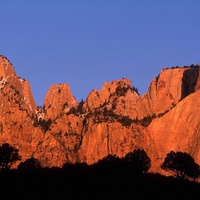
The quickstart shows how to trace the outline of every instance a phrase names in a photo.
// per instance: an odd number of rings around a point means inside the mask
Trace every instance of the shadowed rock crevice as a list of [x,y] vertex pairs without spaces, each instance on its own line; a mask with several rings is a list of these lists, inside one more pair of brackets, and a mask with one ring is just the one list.
[[200,65],[199,63],[198,70],[198,76],[196,85],[195,90],[196,91],[198,91],[200,88]]
[[198,79],[200,78],[199,75],[199,67],[197,66],[193,66],[195,67],[192,67],[184,71],[183,75],[182,84],[182,89],[181,100],[183,99],[189,95],[195,92],[197,83],[198,83]]

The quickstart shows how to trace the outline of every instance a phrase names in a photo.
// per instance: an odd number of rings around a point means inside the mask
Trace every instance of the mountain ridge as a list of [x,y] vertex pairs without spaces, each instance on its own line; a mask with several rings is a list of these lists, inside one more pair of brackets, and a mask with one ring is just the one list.
[[200,152],[199,121],[198,115],[199,109],[198,107],[199,103],[200,74],[198,65],[193,65],[180,68],[176,67],[168,69],[163,69],[157,77],[153,79],[148,88],[148,92],[140,96],[138,92],[129,79],[114,80],[108,83],[104,83],[100,90],[92,90],[85,101],[78,102],[73,96],[67,83],[52,85],[45,96],[43,107],[37,107],[28,81],[17,76],[13,67],[6,57],[0,55],[0,132],[0,144],[7,142],[18,148],[23,160],[32,157],[37,158],[43,166],[51,167],[56,166],[60,167],[66,162],[72,163],[81,162],[85,162],[91,164],[96,162],[109,154],[115,155],[122,157],[137,148],[141,148],[145,150],[152,160],[152,171],[158,172],[165,155],[171,150],[184,151],[191,154],[199,164],[200,162],[199,156]]

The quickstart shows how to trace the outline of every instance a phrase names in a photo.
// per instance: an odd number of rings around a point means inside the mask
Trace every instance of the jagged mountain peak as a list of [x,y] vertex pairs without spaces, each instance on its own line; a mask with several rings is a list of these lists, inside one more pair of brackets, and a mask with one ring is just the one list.
[[[0,86],[2,90],[2,94],[3,93],[3,89],[6,90],[4,93],[4,97],[7,90],[8,93],[8,90],[12,89],[13,92],[9,94],[6,95],[9,95],[11,99],[12,97],[10,96],[14,95],[18,95],[19,97],[19,99],[23,99],[24,103],[27,104],[31,111],[31,112],[35,112],[36,108],[36,104],[33,96],[32,93],[29,82],[25,79],[17,76],[17,75],[14,68],[11,63],[6,57],[1,55],[0,58]],[[6,89],[6,88],[10,88],[11,89]]]
[[132,87],[132,83],[130,79],[126,78],[124,78],[117,80],[113,80],[113,81],[106,83],[108,82],[104,82],[104,83],[101,90],[103,90],[105,88],[111,91],[109,92],[111,93],[115,92],[116,88],[119,87],[124,88],[122,87],[127,88]]
[[0,77],[4,79],[8,77],[10,75],[16,75],[15,71],[12,65],[8,59],[4,56],[0,55]]
[[72,94],[70,88],[70,87],[67,83],[64,83],[60,84],[55,84],[50,87],[46,95],[44,100],[45,114],[45,119],[47,120],[51,118],[51,120],[53,120],[57,118],[60,115],[64,113],[67,113],[72,107],[76,107],[78,104],[77,100],[75,98]]
[[132,82],[127,78],[122,78],[124,79],[116,80],[112,81],[108,83],[104,82],[103,86],[102,86],[101,90],[95,90],[91,91],[86,100],[84,107],[90,110],[98,108],[102,106],[103,105],[108,104],[110,105],[116,103],[117,99],[121,97],[121,98],[125,97],[131,93],[132,97],[138,98],[139,97],[137,89],[132,86]]

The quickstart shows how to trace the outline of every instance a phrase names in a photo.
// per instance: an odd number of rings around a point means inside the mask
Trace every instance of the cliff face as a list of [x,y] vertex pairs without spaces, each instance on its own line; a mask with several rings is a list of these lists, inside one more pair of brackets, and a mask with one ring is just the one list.
[[63,115],[62,117],[58,118],[54,121],[51,124],[50,128],[46,131],[43,139],[34,156],[39,159],[42,165],[45,166],[55,166],[62,167],[63,163],[67,162],[72,163],[80,162],[77,153],[80,147],[82,139],[82,120],[80,120],[80,118],[73,115]]
[[77,105],[78,103],[74,97],[72,95],[69,87],[70,86],[65,83],[63,84],[53,85],[46,94],[44,102],[45,112],[45,118],[46,120],[50,119],[53,120],[60,116],[60,115],[69,111],[70,109],[71,108]]
[[14,77],[15,73],[14,68],[12,66],[10,62],[6,57],[2,56],[0,56],[0,74],[3,79],[8,78],[6,77],[11,76],[13,75]]
[[109,154],[115,154],[120,157],[124,156],[129,152],[137,148],[143,148],[151,158],[152,164],[152,171],[160,171],[160,165],[167,153],[172,150],[177,151],[183,151],[191,154],[200,165],[200,138],[199,133],[200,121],[198,116],[200,103],[199,80],[199,69],[197,66],[180,68],[166,69],[162,70],[158,77],[154,78],[150,84],[147,94],[139,96],[137,88],[133,87],[130,79],[124,79],[113,81],[109,83],[104,83],[101,90],[93,90],[88,96],[85,102],[77,102],[71,93],[69,85],[65,83],[52,86],[47,93],[44,102],[43,108],[37,108],[28,81],[17,76],[10,62],[4,57],[0,55],[0,144],[7,142],[18,148],[23,160],[33,156],[39,160],[43,166],[57,166],[62,167],[63,163],[68,162],[72,163],[81,162],[86,162],[89,164],[96,162]]
[[141,102],[140,97],[138,93],[137,88],[133,87],[131,81],[128,79],[123,79],[119,80],[113,81],[109,83],[104,83],[101,90],[100,91],[94,90],[89,94],[83,107],[86,112],[88,112],[96,110],[106,110],[120,116],[127,116],[131,118],[132,119],[140,118],[144,118],[146,115],[151,113],[147,107],[142,103]]
[[148,152],[148,153],[152,155],[155,153],[152,148],[154,145],[151,140],[151,137],[144,127],[138,124],[133,123],[129,126],[123,126],[121,123],[117,122],[108,123],[104,122],[103,123],[93,124],[90,122],[86,131],[83,138],[82,144],[78,153],[81,161],[91,164],[94,163],[110,154],[112,155],[116,155],[120,157],[124,157],[127,153],[134,150],[134,149],[141,148]]
[[198,68],[194,68],[186,67],[185,68],[181,68],[165,69],[161,71],[158,77],[154,78],[149,87],[149,89],[146,97],[152,112],[156,114],[157,115],[165,112],[172,108],[181,100],[187,96],[195,91],[195,87],[197,82],[198,74]]
[[199,105],[200,101],[200,91],[192,94],[177,104],[177,106],[163,116],[152,121],[147,130],[153,139],[155,146],[156,151],[158,155],[157,165],[160,165],[163,161],[167,153],[172,150],[176,152],[176,151],[180,151],[189,153],[199,164],[200,162],[200,124],[199,115],[200,109]]
[[28,82],[27,80],[17,77],[12,66],[8,60],[4,57],[0,56],[0,144],[7,142],[19,149],[21,154],[24,159],[30,157],[34,151],[36,151],[37,146],[39,141],[42,137],[43,133],[38,127],[34,127],[34,122],[36,105]]

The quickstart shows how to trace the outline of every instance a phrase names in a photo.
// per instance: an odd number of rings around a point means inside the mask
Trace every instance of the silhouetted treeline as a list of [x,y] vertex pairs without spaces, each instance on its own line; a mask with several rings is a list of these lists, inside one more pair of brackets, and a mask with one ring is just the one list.
[[[59,200],[70,199],[81,199],[94,200],[121,199],[163,199],[161,200],[170,199],[199,199],[200,191],[200,184],[188,180],[183,178],[192,175],[195,179],[197,175],[189,171],[194,168],[199,167],[188,154],[180,152],[170,152],[166,157],[162,165],[163,168],[173,171],[182,178],[167,177],[157,174],[153,174],[148,172],[151,166],[151,160],[143,149],[137,149],[129,153],[123,158],[119,158],[114,155],[109,155],[91,166],[84,163],[71,164],[65,163],[62,168],[53,167],[51,168],[42,168],[38,160],[34,158],[30,158],[20,164],[17,169],[1,170],[0,173],[0,197],[5,200],[12,199],[45,200],[54,199]],[[6,158],[12,157],[13,153],[18,160],[21,158],[15,148],[11,151],[11,145],[4,145],[4,151],[7,147],[9,150],[9,154]],[[4,158],[6,154],[2,154],[0,158]],[[11,162],[8,162],[10,167]]]
[[161,200],[170,199],[198,199],[200,194],[200,185],[196,183],[186,180],[176,179],[172,177],[165,177],[158,174],[144,173],[137,174],[132,172],[126,168],[120,168],[104,171],[106,170],[100,170],[97,165],[89,166],[79,164],[66,169],[56,168],[45,168],[33,171],[11,170],[0,173],[0,184],[1,198],[5,200],[8,199],[23,200],[27,199],[32,200],[41,199],[39,200],[50,199],[62,200],[67,199],[86,199],[88,200],[93,199],[97,200],[117,199],[163,199]]

